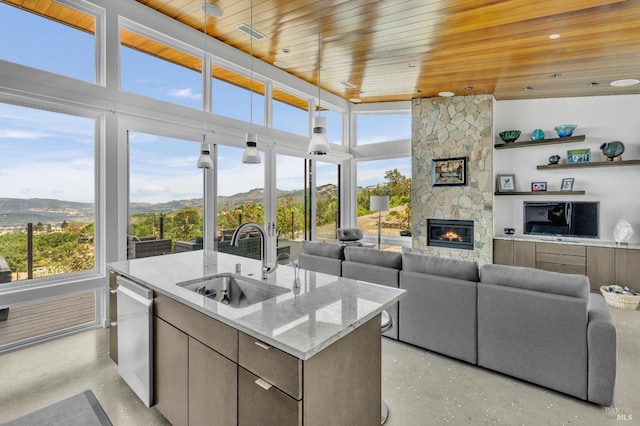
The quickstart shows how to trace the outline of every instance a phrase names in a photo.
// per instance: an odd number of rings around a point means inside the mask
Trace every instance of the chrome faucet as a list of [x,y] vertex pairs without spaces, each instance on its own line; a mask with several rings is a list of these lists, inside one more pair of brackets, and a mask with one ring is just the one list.
[[262,279],[267,279],[269,273],[273,272],[277,266],[277,261],[276,265],[273,269],[267,265],[266,252],[266,233],[264,228],[260,224],[252,222],[248,222],[243,224],[242,224],[236,228],[232,236],[230,241],[230,245],[239,246],[239,236],[245,229],[250,228],[254,228],[258,230],[261,238],[260,249],[262,264]]

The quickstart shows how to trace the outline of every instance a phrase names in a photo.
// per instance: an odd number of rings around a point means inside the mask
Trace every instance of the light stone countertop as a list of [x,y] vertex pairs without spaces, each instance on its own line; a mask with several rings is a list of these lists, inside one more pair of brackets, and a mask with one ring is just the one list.
[[[203,313],[234,328],[303,360],[308,359],[368,321],[393,304],[406,294],[405,290],[300,269],[300,294],[296,295],[291,291],[269,300],[242,308],[235,308],[217,302],[175,284],[223,273],[235,273],[235,264],[241,263],[243,277],[260,280],[260,261],[213,251],[201,250],[111,263],[107,264],[108,269],[118,273]],[[294,268],[288,265],[280,265],[264,282],[292,290],[294,279]]]
[[493,239],[518,241],[537,242],[567,244],[601,247],[630,249],[635,250],[640,250],[640,244],[636,243],[622,244],[618,244],[613,241],[605,241],[598,239],[590,239],[566,237],[538,236],[527,236],[519,234],[508,235],[504,234],[505,235],[495,235]]

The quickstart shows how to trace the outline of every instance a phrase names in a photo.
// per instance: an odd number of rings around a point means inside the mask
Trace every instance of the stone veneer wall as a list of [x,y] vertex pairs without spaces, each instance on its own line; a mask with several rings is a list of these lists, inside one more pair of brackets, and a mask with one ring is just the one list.
[[[493,173],[492,169],[493,147],[493,96],[489,95],[413,99],[412,107],[412,248],[425,253],[477,261],[479,264],[492,263],[493,231]],[[427,246],[427,221],[429,219],[457,219],[474,221],[474,250],[451,249]],[[467,156],[467,186],[432,186],[432,159]]]

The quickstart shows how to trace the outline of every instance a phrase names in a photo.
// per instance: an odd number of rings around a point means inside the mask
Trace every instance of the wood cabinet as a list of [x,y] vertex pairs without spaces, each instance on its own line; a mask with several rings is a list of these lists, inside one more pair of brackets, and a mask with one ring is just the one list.
[[637,288],[640,281],[640,250],[632,249],[569,244],[549,242],[521,241],[506,239],[495,239],[493,249],[493,263],[498,264],[516,266],[524,266],[556,272],[585,275],[589,278],[591,291],[598,292],[601,286],[613,284]]
[[536,259],[535,246],[535,242],[518,241],[510,240],[494,240],[494,256],[493,263],[498,264],[514,266],[535,267]]
[[188,335],[156,316],[154,322],[154,391],[156,407],[173,426],[185,426],[189,425],[188,400],[189,373],[188,366],[189,360]]

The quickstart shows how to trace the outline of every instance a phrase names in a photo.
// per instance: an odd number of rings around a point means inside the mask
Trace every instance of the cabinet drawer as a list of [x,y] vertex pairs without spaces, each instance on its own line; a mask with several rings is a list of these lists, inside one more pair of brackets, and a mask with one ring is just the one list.
[[536,261],[546,263],[552,263],[560,265],[566,265],[586,267],[586,257],[582,256],[569,255],[561,254],[541,253],[537,253],[536,257]]
[[577,245],[566,244],[548,243],[536,243],[536,253],[545,253],[566,255],[579,256],[586,257],[586,247]]
[[154,300],[154,312],[156,316],[162,319],[208,346],[233,361],[237,363],[238,353],[238,331],[212,318],[170,298],[161,294],[157,294]]
[[554,263],[538,262],[536,264],[536,268],[548,271],[555,272],[565,273],[569,274],[586,275],[586,267],[582,266],[568,265]]
[[286,353],[246,334],[239,332],[238,364],[285,392],[294,398],[298,400],[302,398],[302,361],[297,358]]
[[302,426],[302,402],[291,397],[273,386],[267,389],[255,383],[259,380],[259,377],[239,366],[238,371],[238,426],[268,425],[291,426]]

